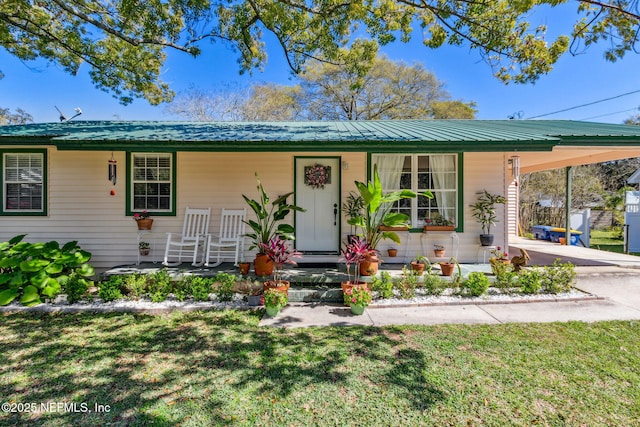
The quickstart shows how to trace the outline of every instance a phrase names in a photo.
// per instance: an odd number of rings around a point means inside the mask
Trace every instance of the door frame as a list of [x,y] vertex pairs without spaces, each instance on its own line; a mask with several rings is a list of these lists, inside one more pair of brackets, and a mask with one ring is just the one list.
[[[294,200],[294,204],[297,205],[297,171],[298,166],[296,161],[299,159],[325,159],[338,160],[338,167],[337,173],[331,178],[337,179],[338,197],[337,205],[338,213],[337,227],[338,229],[338,246],[334,254],[340,254],[342,242],[342,156],[338,155],[330,156],[332,155],[318,155],[298,156],[294,155],[293,176]],[[295,233],[294,248],[297,249],[298,231],[297,216],[294,211],[294,223]]]

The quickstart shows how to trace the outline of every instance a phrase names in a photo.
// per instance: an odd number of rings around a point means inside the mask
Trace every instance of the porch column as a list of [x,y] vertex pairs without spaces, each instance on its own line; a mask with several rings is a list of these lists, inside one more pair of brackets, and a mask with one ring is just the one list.
[[572,166],[567,166],[565,171],[566,175],[566,189],[565,212],[565,245],[569,245],[571,241],[570,213],[571,209],[571,203],[572,195],[571,197],[572,189]]

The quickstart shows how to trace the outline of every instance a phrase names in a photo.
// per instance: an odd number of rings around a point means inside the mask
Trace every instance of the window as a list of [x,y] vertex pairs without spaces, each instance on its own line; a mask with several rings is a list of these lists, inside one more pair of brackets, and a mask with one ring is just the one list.
[[449,219],[458,225],[458,154],[373,154],[371,160],[372,165],[377,164],[378,171],[384,191],[394,191],[408,189],[419,193],[429,190],[435,195],[432,199],[422,196],[412,199],[403,199],[397,202],[394,207],[395,211],[409,215],[412,227],[423,227],[426,218],[434,219],[438,217]]
[[175,154],[167,153],[131,153],[130,158],[130,207],[132,212],[138,212],[144,210],[157,213],[166,213],[171,214],[175,213]]
[[2,170],[3,214],[38,214],[45,215],[45,196],[44,192],[45,186],[44,180],[45,176],[45,150],[40,150],[29,152],[2,152]]

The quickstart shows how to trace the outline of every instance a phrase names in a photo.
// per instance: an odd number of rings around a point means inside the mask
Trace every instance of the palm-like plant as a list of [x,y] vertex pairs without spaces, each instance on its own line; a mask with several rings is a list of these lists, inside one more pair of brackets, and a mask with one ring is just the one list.
[[[362,229],[364,237],[370,249],[376,249],[381,239],[389,239],[400,244],[400,237],[393,231],[380,230],[380,226],[393,227],[407,227],[409,218],[406,214],[390,211],[393,207],[394,203],[402,199],[417,197],[417,193],[410,190],[405,190],[395,191],[384,194],[377,170],[377,165],[374,164],[373,179],[367,183],[356,181],[355,184],[360,195],[363,199],[365,203],[364,213],[350,219],[348,223]],[[431,199],[433,194],[428,191],[420,194]]]
[[264,245],[268,245],[270,241],[273,237],[278,236],[285,240],[295,240],[294,234],[295,230],[293,226],[285,223],[281,223],[291,211],[298,211],[303,212],[306,210],[296,205],[287,203],[287,198],[295,192],[290,192],[280,196],[270,203],[270,200],[256,172],[257,188],[260,196],[258,200],[251,199],[245,195],[242,195],[247,204],[249,205],[255,214],[256,220],[243,221],[251,228],[252,232],[245,234],[254,241],[250,249],[258,248],[259,254],[265,254]]

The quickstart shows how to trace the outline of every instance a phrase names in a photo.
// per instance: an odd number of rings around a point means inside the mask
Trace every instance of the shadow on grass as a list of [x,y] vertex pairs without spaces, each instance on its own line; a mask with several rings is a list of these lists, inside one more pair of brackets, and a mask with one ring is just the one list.
[[[15,314],[3,316],[0,326],[0,359],[5,360],[0,369],[0,393],[4,401],[19,403],[85,403],[89,412],[59,411],[0,414],[0,425],[174,425],[189,422],[205,425],[235,425],[234,415],[246,400],[250,417],[268,407],[270,398],[286,399],[289,395],[313,388],[349,383],[353,372],[344,368],[345,363],[373,363],[383,370],[379,374],[400,390],[413,407],[424,409],[443,397],[442,393],[425,382],[426,357],[418,351],[402,347],[401,334],[394,335],[377,328],[328,328],[296,331],[257,327],[260,312],[219,311],[213,312],[179,313],[165,316],[122,314]],[[108,405],[108,412],[92,412],[95,404]],[[266,406],[255,408],[257,399],[264,399]]]

